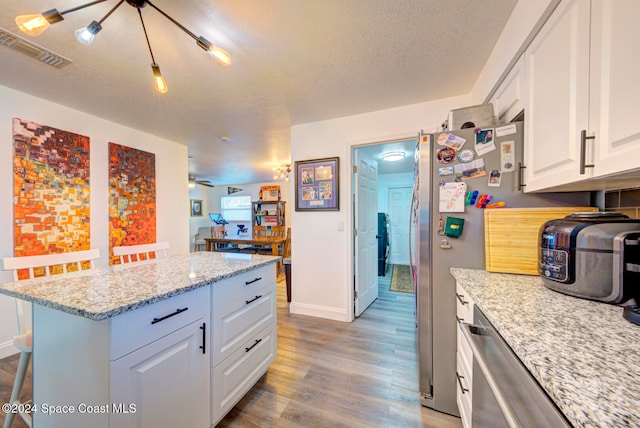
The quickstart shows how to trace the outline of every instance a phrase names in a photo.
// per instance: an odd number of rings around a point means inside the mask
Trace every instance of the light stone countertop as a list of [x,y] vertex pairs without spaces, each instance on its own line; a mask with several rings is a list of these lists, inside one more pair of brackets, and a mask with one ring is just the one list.
[[640,327],[623,319],[621,307],[572,297],[548,289],[537,276],[491,273],[481,270],[452,268],[451,273],[467,292],[551,398],[575,427],[640,427]]
[[102,267],[91,270],[29,280],[0,283],[0,294],[4,294],[65,312],[94,320],[100,320],[115,316],[144,306],[251,270],[277,262],[280,257],[231,253],[203,252],[196,252],[111,267]]

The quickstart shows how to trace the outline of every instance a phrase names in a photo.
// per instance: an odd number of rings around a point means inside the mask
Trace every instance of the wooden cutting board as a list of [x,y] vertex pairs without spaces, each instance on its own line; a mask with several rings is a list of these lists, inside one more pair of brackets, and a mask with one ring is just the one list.
[[565,218],[565,216],[575,212],[597,211],[599,208],[589,207],[543,207],[541,208],[501,208],[484,210],[485,252],[486,270],[492,272],[538,275],[539,228],[548,220]]

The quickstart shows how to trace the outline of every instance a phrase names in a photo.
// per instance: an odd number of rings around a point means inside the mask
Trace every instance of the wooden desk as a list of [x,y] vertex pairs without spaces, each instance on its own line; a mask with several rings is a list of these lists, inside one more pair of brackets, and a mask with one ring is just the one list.
[[271,246],[272,251],[272,255],[276,256],[279,255],[279,246],[284,245],[286,238],[284,237],[263,237],[257,238],[240,236],[232,237],[227,236],[223,238],[205,238],[207,251],[217,251],[217,244],[248,245]]

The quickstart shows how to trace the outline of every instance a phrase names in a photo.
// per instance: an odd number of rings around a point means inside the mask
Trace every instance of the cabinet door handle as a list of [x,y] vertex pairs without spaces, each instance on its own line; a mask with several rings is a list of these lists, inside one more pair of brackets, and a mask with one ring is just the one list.
[[186,307],[181,309],[179,308],[174,312],[159,318],[155,317],[151,322],[151,324],[155,324],[162,321],[179,314],[188,310],[190,308]]
[[256,297],[250,300],[247,300],[245,301],[247,305],[248,305],[253,302],[261,298],[262,297],[264,296],[261,295],[256,295],[258,296],[254,296]]
[[253,280],[249,281],[245,281],[245,285],[249,285],[256,282],[261,280],[263,278],[259,277],[258,277]]
[[456,296],[462,305],[466,305],[468,302],[464,300],[464,296],[460,294],[456,293]]
[[254,343],[249,347],[247,347],[245,348],[245,352],[248,352],[256,346],[263,340],[261,339],[256,339]]
[[460,379],[464,379],[464,376],[459,375],[459,374],[456,370],[456,376],[460,386],[462,393],[463,394],[464,394],[470,390],[466,388],[465,388],[462,383],[462,380]]
[[587,136],[586,130],[582,130],[581,133],[580,159],[580,175],[585,175],[585,168],[593,168],[595,164],[586,164],[586,146],[587,140],[595,139],[595,136]]
[[464,319],[459,317],[456,315],[456,319],[458,323],[464,322]]
[[203,323],[202,326],[198,327],[202,330],[202,345],[198,348],[202,349],[202,354],[206,354],[206,323]]
[[526,169],[526,166],[521,163],[523,162],[519,162],[518,165],[518,189],[519,191],[523,190],[526,185],[524,182],[523,173],[524,175],[524,169]]

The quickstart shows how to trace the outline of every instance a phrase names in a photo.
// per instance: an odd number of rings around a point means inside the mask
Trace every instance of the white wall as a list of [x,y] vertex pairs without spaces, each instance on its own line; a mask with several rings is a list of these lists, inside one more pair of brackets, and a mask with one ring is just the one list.
[[360,144],[388,141],[398,138],[415,138],[417,132],[422,129],[429,132],[436,130],[451,109],[469,105],[469,96],[444,99],[434,102],[416,104],[364,114],[293,126],[291,134],[291,149],[292,161],[314,159],[338,156],[340,160],[339,176],[340,190],[340,211],[308,212],[297,212],[293,210],[291,215],[292,239],[292,301],[290,307],[291,312],[350,322],[353,318],[353,271],[352,260],[353,248],[351,236],[353,211],[351,201],[351,148]]
[[[100,266],[108,264],[108,142],[156,153],[157,240],[170,242],[170,253],[183,253],[188,251],[189,242],[187,168],[187,147],[183,145],[148,134],[35,97],[1,86],[0,87],[0,159],[2,163],[0,170],[0,257],[13,257],[13,231],[12,118],[18,118],[80,134],[90,137],[91,235],[91,247],[99,249],[103,257],[96,263]],[[0,358],[16,352],[11,343],[12,336],[16,333],[15,309],[13,299],[0,295]],[[10,281],[12,277],[9,272],[0,272],[0,282]]]

